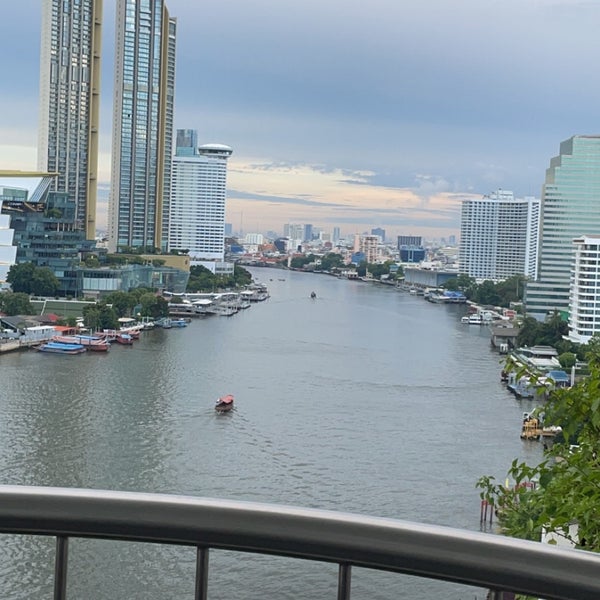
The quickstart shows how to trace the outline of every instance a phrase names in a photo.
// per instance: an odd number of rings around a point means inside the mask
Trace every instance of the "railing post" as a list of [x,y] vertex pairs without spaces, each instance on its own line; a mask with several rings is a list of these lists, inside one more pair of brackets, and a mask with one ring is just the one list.
[[351,590],[351,565],[347,563],[339,563],[338,586],[338,591],[337,600],[350,600]]
[[209,549],[205,547],[197,547],[196,571],[195,592],[194,600],[207,600],[208,596],[208,571]]
[[64,536],[58,536],[56,543],[55,571],[54,582],[54,600],[66,600],[67,586],[68,547],[68,537]]

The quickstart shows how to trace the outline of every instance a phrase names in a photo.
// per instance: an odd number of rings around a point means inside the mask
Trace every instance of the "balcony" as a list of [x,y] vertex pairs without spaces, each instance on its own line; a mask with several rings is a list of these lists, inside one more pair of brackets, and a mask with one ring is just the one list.
[[597,600],[600,596],[600,555],[489,534],[359,515],[293,507],[182,496],[60,488],[0,486],[0,533],[55,537],[54,600],[64,600],[67,596],[67,571],[69,538],[88,538],[187,546],[195,549],[196,569],[193,598],[203,600],[208,599],[209,552],[225,550],[289,557],[338,564],[337,600],[350,600],[352,566],[420,576],[495,590],[507,590],[550,600]]

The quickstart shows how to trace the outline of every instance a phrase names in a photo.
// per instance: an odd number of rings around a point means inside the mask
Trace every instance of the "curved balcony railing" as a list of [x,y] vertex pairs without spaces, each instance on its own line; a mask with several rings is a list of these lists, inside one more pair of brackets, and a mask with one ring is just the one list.
[[52,536],[57,538],[55,566],[54,599],[66,599],[68,538],[93,538],[193,546],[197,548],[195,599],[207,599],[209,549],[239,551],[323,561],[339,564],[337,600],[350,599],[351,567],[356,566],[443,580],[496,590],[508,590],[550,600],[598,600],[600,596],[600,555],[482,533],[351,514],[274,505],[170,495],[38,487],[0,486],[0,533]]

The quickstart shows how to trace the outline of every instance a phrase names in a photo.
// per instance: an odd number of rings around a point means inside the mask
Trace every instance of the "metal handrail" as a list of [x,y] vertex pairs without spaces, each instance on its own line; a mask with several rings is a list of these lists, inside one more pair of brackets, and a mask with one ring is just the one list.
[[206,599],[209,548],[285,556],[337,563],[339,567],[338,599],[349,599],[351,566],[363,567],[438,579],[497,590],[505,589],[550,600],[598,600],[600,596],[600,555],[488,534],[377,517],[276,505],[160,494],[40,487],[0,486],[0,533],[52,536],[57,537],[57,555],[55,571],[55,600],[66,598],[66,585],[68,537],[95,538],[194,546],[198,549],[195,598]]

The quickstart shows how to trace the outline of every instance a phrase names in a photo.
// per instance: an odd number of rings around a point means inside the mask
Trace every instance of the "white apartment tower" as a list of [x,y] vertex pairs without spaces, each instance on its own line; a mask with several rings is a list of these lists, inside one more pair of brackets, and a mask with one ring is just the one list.
[[41,32],[38,161],[38,171],[59,174],[53,179],[52,190],[67,193],[75,203],[78,228],[85,230],[87,239],[94,239],[96,234],[96,221],[98,150],[102,0],[81,0],[75,1],[43,0],[42,25]]
[[532,197],[516,199],[511,191],[499,190],[487,196],[474,199],[467,199],[462,202],[461,217],[461,236],[459,252],[459,272],[479,280],[502,280],[515,275],[523,275],[530,278],[535,278],[537,273],[537,254],[540,211],[540,200]]
[[573,240],[575,251],[571,276],[570,292],[569,337],[574,343],[587,344],[595,334],[600,333],[600,237],[594,236],[583,236]]
[[188,249],[191,261],[208,260],[224,261],[224,241],[227,162],[233,151],[229,146],[218,144],[207,144],[195,149],[195,154],[190,155],[187,150],[178,148],[173,158],[170,203],[169,250],[178,249]]

